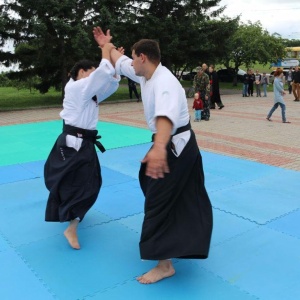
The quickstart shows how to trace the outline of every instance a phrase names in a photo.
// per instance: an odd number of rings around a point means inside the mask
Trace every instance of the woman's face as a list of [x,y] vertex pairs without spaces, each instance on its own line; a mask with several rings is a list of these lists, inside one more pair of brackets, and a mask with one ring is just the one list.
[[212,73],[213,72],[213,68],[211,67],[209,67],[209,72]]

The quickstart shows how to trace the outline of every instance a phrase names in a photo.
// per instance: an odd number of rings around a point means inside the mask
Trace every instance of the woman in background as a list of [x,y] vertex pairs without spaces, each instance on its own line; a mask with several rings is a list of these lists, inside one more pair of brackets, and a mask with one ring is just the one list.
[[282,77],[283,79],[283,73],[282,69],[278,68],[277,69],[274,74],[275,79],[274,80],[273,86],[274,96],[274,105],[271,109],[266,119],[269,121],[273,121],[270,119],[273,113],[278,107],[279,105],[281,108],[282,118],[282,122],[285,123],[291,123],[286,120],[286,118],[285,114],[286,108],[285,103],[283,97],[285,94],[285,90],[284,92]]

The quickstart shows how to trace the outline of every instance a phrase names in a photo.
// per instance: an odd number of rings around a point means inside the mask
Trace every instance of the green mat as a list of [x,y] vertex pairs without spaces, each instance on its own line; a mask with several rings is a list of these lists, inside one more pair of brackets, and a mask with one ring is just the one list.
[[[0,133],[2,140],[0,150],[0,166],[15,164],[46,159],[57,137],[62,132],[62,121],[57,121],[34,123],[30,123],[6,126],[0,126]],[[151,142],[151,133],[149,130],[128,126],[104,122],[98,122],[97,129],[102,137],[100,141],[104,145],[107,150],[117,148]]]

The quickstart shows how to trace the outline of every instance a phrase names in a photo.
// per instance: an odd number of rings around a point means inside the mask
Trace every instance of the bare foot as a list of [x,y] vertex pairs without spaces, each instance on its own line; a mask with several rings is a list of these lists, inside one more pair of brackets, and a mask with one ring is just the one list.
[[143,284],[149,284],[157,282],[165,278],[173,276],[175,274],[175,270],[172,265],[172,262],[169,260],[161,260],[163,261],[159,261],[158,265],[145,274],[137,278],[138,281]]
[[77,250],[81,249],[78,241],[77,233],[77,229],[78,221],[76,220],[72,220],[74,221],[71,221],[69,226],[64,232],[64,234],[69,243],[71,247]]

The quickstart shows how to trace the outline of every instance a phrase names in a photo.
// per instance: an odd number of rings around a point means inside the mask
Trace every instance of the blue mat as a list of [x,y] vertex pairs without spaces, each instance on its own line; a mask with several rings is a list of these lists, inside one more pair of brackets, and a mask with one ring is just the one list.
[[100,194],[94,206],[80,225],[78,233],[82,249],[78,251],[71,250],[62,233],[68,224],[44,222],[44,212],[48,194],[43,181],[43,172],[44,160],[19,163],[0,167],[0,259],[1,265],[0,290],[1,299],[102,299],[169,299],[182,300],[189,299],[218,300],[247,299],[283,300],[300,298],[299,278],[300,270],[298,266],[300,243],[300,204],[299,185],[300,173],[257,163],[202,151],[206,180],[206,184],[214,209],[214,225],[210,255],[207,260],[174,260],[176,276],[149,286],[140,285],[134,278],[154,266],[154,262],[140,261],[138,245],[143,217],[144,199],[139,186],[138,175],[141,160],[149,149],[150,143],[108,150],[99,156],[102,168],[103,184]]
[[298,262],[299,258],[300,240],[264,227],[260,226],[225,242],[215,247],[212,247],[209,260],[201,262],[194,261],[197,265],[201,266],[232,284],[255,295],[260,299],[299,299],[300,295],[300,289],[299,285],[300,271]]

